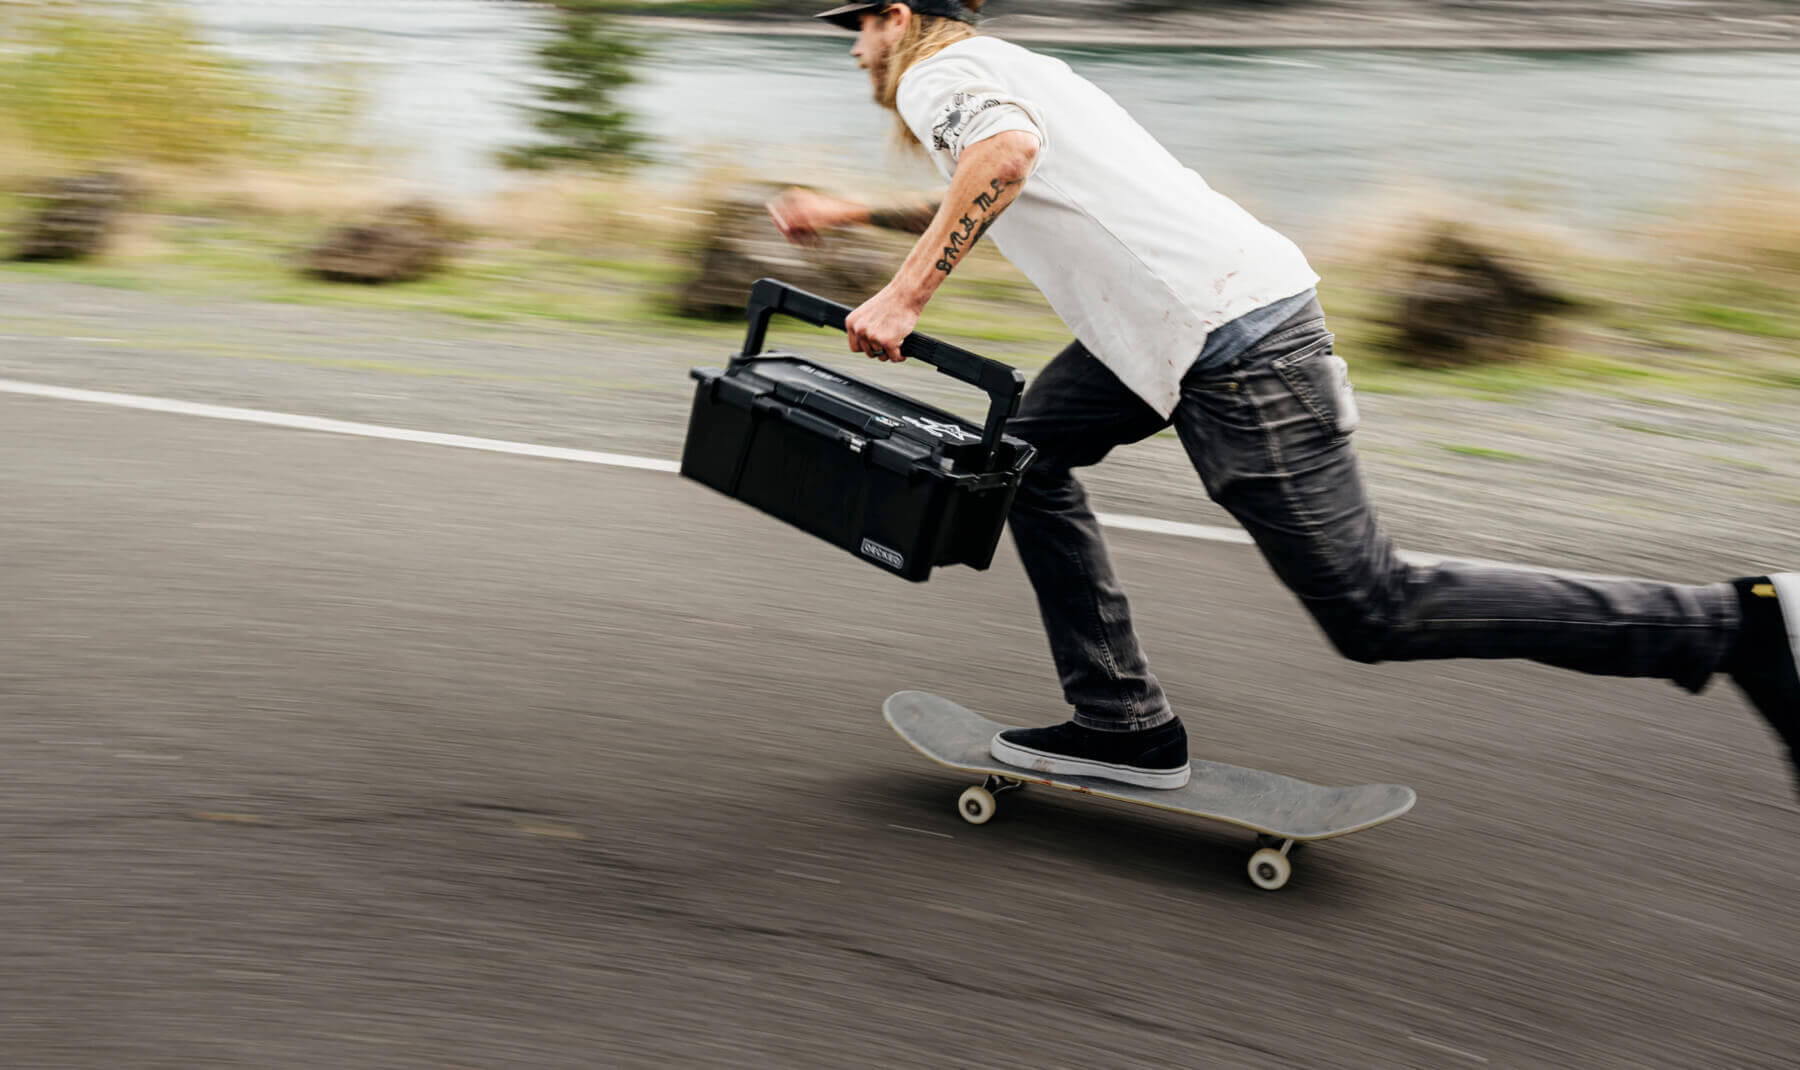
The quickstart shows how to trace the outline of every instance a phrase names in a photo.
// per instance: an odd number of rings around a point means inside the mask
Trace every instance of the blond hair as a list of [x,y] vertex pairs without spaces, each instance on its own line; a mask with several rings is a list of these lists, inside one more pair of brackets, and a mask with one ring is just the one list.
[[[968,23],[941,16],[915,14],[899,40],[886,58],[883,77],[876,96],[878,103],[895,113],[898,121],[898,134],[902,143],[916,149],[920,147],[898,111],[897,95],[902,78],[913,65],[933,55],[952,44],[977,36],[979,32]],[[962,0],[962,6],[977,13],[986,0]]]

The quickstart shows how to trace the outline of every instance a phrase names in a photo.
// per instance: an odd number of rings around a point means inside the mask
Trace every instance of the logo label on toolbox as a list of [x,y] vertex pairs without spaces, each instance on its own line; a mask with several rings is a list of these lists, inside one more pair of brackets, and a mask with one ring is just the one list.
[[861,553],[866,556],[896,569],[904,569],[905,559],[900,553],[871,539],[863,538],[861,545]]
[[957,424],[941,422],[906,415],[905,420],[938,438],[949,438],[959,443],[966,441],[980,441],[980,436],[972,433]]
[[849,381],[840,376],[820,368],[802,364],[796,366],[798,370],[804,373],[836,384],[847,385]]

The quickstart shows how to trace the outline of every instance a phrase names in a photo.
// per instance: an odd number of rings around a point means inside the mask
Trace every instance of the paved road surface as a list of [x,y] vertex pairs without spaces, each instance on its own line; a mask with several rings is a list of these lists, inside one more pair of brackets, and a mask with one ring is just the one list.
[[893,738],[877,711],[889,691],[928,687],[1013,722],[1054,716],[1055,683],[1015,559],[912,587],[674,477],[0,396],[0,1052],[17,1067],[1103,1066],[1107,1067],[1787,1067],[1800,1046],[1800,837],[1769,739],[1725,688],[1697,701],[1659,683],[1597,681],[1509,663],[1360,667],[1337,659],[1248,549],[1134,534],[1114,539],[1159,668],[1205,754],[1325,781],[1395,780],[1417,786],[1421,805],[1399,824],[1306,851],[1284,892],[1257,893],[1242,876],[1246,842],[1227,830],[1042,792],[1010,799],[994,824],[966,827],[951,808],[962,782]]

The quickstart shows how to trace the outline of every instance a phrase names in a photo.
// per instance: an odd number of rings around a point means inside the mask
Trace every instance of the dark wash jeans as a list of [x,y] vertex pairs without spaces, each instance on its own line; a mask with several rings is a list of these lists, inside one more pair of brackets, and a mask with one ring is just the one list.
[[1079,724],[1108,731],[1154,727],[1174,717],[1134,632],[1128,603],[1109,560],[1098,523],[1072,470],[1097,463],[1115,446],[1136,442],[1172,424],[1212,499],[1229,511],[1250,535],[1279,578],[1299,597],[1339,652],[1360,662],[1456,658],[1520,658],[1594,674],[1668,678],[1697,693],[1716,670],[1738,629],[1738,607],[1730,585],[1694,587],[1635,580],[1594,579],[1453,563],[1414,566],[1400,559],[1365,495],[1350,440],[1356,409],[1316,301],[1231,363],[1189,374],[1172,419],[1163,419],[1077,342],[1061,352],[1034,381],[1008,430],[1042,451],[1024,477],[1009,519],[1015,542],[1035,590],[1065,694]]

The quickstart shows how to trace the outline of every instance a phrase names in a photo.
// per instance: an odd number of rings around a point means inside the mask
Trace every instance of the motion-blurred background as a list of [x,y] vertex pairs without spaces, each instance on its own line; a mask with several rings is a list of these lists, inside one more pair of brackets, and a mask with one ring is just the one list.
[[[1784,1066],[1798,1049],[1794,820],[1772,744],[1734,696],[1573,679],[1520,665],[1365,667],[1341,664],[1246,548],[1118,529],[1117,552],[1159,668],[1205,755],[1329,782],[1414,783],[1420,809],[1395,827],[1317,849],[1278,896],[1247,892],[1230,834],[1036,796],[981,831],[953,819],[956,780],[918,762],[874,715],[888,691],[929,687],[1006,721],[1044,721],[1060,697],[1015,560],[911,588],[667,474],[193,419],[186,402],[609,453],[666,467],[681,447],[692,364],[719,364],[736,345],[748,282],[773,274],[854,305],[882,284],[907,247],[899,236],[849,230],[814,251],[783,246],[760,205],[786,184],[875,198],[937,181],[895,138],[842,34],[804,17],[830,0],[527,3],[516,0],[0,0],[0,894],[0,1064],[12,1066],[930,1066],[1022,1060],[1057,1066]],[[1307,248],[1366,415],[1359,446],[1386,523],[1414,550],[1696,581],[1796,567],[1800,539],[1800,11],[1788,0],[993,0],[986,29],[1059,56],[1111,93],[1185,163]],[[977,248],[920,326],[1032,373],[1068,340],[1041,297],[990,249]],[[1112,457],[1088,482],[1109,516],[1224,526],[1167,436]],[[966,413],[981,404],[938,375],[854,364],[831,336],[788,326],[774,340]]]

